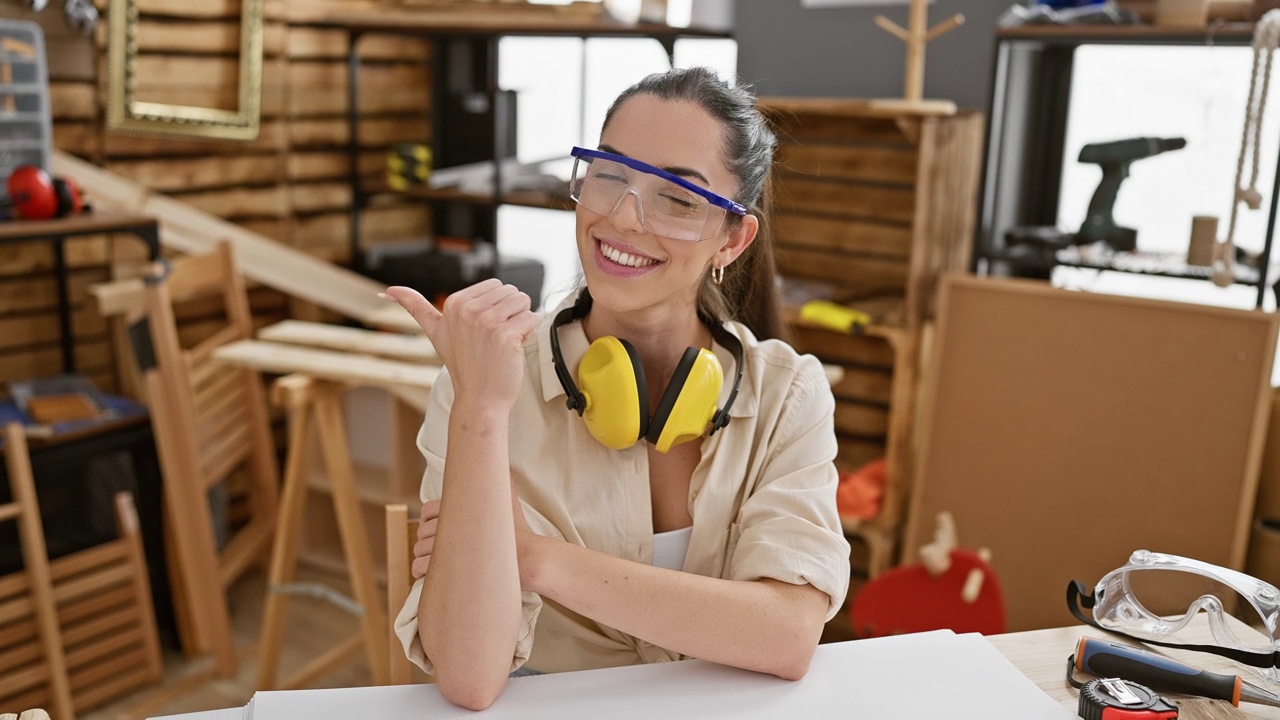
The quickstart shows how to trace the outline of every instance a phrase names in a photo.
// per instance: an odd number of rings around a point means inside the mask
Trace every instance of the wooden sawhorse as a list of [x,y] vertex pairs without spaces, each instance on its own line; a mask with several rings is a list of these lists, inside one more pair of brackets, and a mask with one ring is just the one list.
[[[295,344],[248,340],[221,347],[214,355],[224,362],[274,373],[290,373],[276,382],[272,390],[272,401],[289,411],[289,444],[275,541],[272,550],[256,689],[280,689],[305,687],[363,647],[371,669],[373,685],[389,682],[387,619],[374,577],[374,563],[364,526],[344,417],[343,394],[357,386],[381,386],[417,408],[425,408],[426,394],[441,369],[417,361],[407,362]],[[345,561],[355,600],[351,600],[322,585],[294,583],[298,552],[298,538],[307,494],[313,428],[329,483]],[[277,676],[289,599],[294,594],[321,596],[360,616],[360,630],[307,664],[284,682]],[[368,332],[370,341],[399,342],[383,333],[342,329],[346,332]],[[258,336],[270,336],[269,327]]]

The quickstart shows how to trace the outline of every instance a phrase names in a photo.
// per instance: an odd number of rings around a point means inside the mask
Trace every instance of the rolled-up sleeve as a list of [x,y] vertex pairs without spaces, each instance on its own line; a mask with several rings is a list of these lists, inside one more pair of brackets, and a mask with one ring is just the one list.
[[[431,391],[425,418],[417,438],[417,444],[426,461],[426,468],[420,489],[420,499],[424,502],[441,497],[448,435],[449,415],[453,400],[453,389],[446,370],[439,375]],[[394,622],[394,630],[409,660],[430,675],[435,675],[434,665],[427,656],[419,635],[419,609],[424,583],[424,579],[418,579],[413,584],[404,604]],[[527,661],[532,650],[535,626],[542,607],[541,597],[535,593],[522,592],[523,622],[510,669],[515,670]]]
[[829,595],[828,621],[839,610],[847,592],[850,578],[849,545],[843,533],[836,507],[837,472],[834,464],[837,448],[834,426],[834,399],[820,364],[810,356],[800,365],[778,423],[760,475],[753,484],[755,489],[743,502],[736,523],[730,530],[729,578],[737,580],[756,580],[767,578],[798,585],[809,584]]

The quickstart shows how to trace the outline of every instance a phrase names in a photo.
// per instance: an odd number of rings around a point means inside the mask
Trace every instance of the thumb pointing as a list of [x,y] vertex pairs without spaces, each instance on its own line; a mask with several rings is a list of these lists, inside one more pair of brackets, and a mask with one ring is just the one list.
[[411,288],[402,286],[392,286],[387,289],[385,293],[380,293],[380,296],[394,301],[401,305],[415,320],[429,337],[434,333],[437,326],[442,317],[441,313],[417,291]]

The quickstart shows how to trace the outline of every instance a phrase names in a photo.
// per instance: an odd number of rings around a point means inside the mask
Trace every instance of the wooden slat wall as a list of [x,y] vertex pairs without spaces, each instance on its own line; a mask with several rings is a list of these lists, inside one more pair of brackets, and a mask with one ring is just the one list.
[[[266,4],[261,134],[250,142],[216,142],[105,132],[107,0],[95,0],[104,17],[92,37],[67,27],[60,2],[34,14],[23,0],[0,0],[0,17],[36,21],[44,28],[49,54],[55,146],[277,240],[339,263],[348,260],[351,194],[347,174],[347,38],[344,32],[290,26],[290,14],[318,9],[368,9],[365,0],[268,0]],[[235,107],[238,0],[139,0],[140,17],[137,97],[144,100],[225,108]],[[370,176],[380,173],[386,148],[393,143],[429,141],[430,46],[412,39],[370,36],[361,41],[361,171]],[[35,244],[0,246],[0,395],[10,380],[56,371],[58,354],[55,289],[50,248]],[[73,240],[68,246],[79,368],[110,392],[119,388],[111,336],[87,300],[87,286],[110,278],[112,263],[135,264],[144,259],[141,243],[128,237],[102,237]],[[381,203],[364,214],[365,239],[422,237],[428,229],[428,210],[419,203]],[[262,324],[289,315],[289,299],[260,287],[251,293],[255,319]],[[185,317],[193,336],[217,317]]]

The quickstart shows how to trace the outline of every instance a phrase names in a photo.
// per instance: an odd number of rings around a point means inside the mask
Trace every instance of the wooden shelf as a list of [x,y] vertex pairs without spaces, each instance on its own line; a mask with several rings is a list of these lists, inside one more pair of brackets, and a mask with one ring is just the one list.
[[434,201],[457,202],[478,205],[513,205],[536,208],[560,210],[571,210],[575,206],[566,194],[562,196],[540,191],[515,191],[503,193],[500,200],[495,198],[492,193],[475,193],[463,192],[455,187],[435,188],[424,186],[412,186],[402,191],[389,188],[385,183],[373,185],[368,192],[371,200],[378,197],[400,196]]
[[1247,44],[1251,41],[1254,28],[1254,23],[1227,23],[1206,28],[1183,28],[1142,24],[1124,25],[1028,25],[996,30],[996,40],[1025,40],[1069,44],[1110,43],[1116,44],[1131,43],[1172,43],[1185,44],[1242,43]]
[[680,37],[729,38],[728,32],[695,27],[675,27],[664,24],[646,23],[624,23],[603,14],[566,12],[553,6],[542,8],[467,10],[429,8],[397,10],[380,10],[376,13],[331,12],[311,15],[292,10],[290,25],[338,28],[349,31],[424,36],[507,36],[511,35],[649,37],[661,40],[673,40]]

